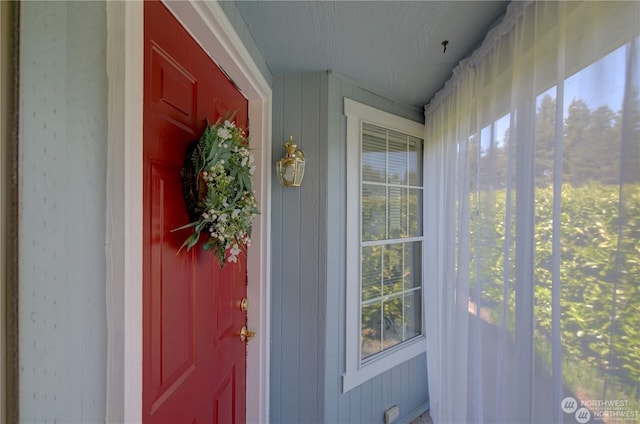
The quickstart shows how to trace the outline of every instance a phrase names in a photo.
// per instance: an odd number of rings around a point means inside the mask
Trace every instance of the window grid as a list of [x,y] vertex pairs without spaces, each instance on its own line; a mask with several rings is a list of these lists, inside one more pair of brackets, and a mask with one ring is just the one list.
[[[342,377],[342,393],[346,392],[398,365],[425,352],[426,345],[422,299],[424,276],[424,239],[423,235],[424,195],[424,124],[376,109],[344,97],[344,113],[347,119],[347,162],[355,166],[347,166],[347,221],[354,224],[346,226],[347,244],[346,327],[345,371]],[[401,280],[401,260],[398,248],[388,247],[394,253],[385,260],[385,275],[394,277],[399,283],[395,288],[415,287],[417,290],[407,290],[402,298],[391,298],[391,309],[374,301],[363,306],[362,300],[380,296],[381,254],[380,250],[399,242],[409,243],[405,249],[406,278]],[[381,308],[385,308],[390,317],[400,317],[403,298],[406,303],[404,311],[407,322],[406,335],[409,339],[397,345],[390,345],[383,351],[379,351],[380,340],[379,335]],[[407,217],[411,234],[404,234],[407,222],[395,220],[396,226],[388,232],[394,240],[387,240],[387,186],[396,197],[394,207]],[[391,144],[395,143],[390,164],[386,162],[387,133]],[[407,210],[407,198],[401,199],[397,192],[403,189],[409,193],[409,204],[413,209]],[[398,343],[400,331],[396,326],[396,332],[388,342]],[[390,180],[384,175],[387,171],[396,172]],[[403,141],[406,135],[410,136],[408,149]],[[363,132],[363,122],[372,125]],[[371,355],[362,360],[362,351]],[[406,151],[412,161],[406,163]],[[398,175],[406,175],[403,180]],[[386,183],[381,185],[369,183]]]
[[[381,246],[380,255],[379,291],[382,295],[363,301],[363,291],[360,289],[360,310],[363,311],[366,306],[379,304],[380,325],[379,349],[375,352],[366,355],[361,351],[360,359],[362,363],[374,360],[377,355],[386,350],[400,345],[407,341],[405,309],[408,295],[420,292],[422,288],[422,280],[417,287],[407,288],[407,282],[404,275],[406,271],[405,254],[406,246],[411,242],[423,242],[422,223],[420,225],[419,236],[396,238],[391,238],[390,202],[391,196],[390,189],[397,188],[403,190],[404,198],[405,223],[401,223],[405,234],[409,235],[411,231],[410,206],[411,190],[419,190],[423,193],[423,185],[410,184],[411,182],[409,167],[411,150],[410,151],[412,137],[418,144],[417,148],[422,150],[424,141],[395,131],[394,134],[402,134],[404,139],[404,174],[400,179],[401,183],[393,183],[390,171],[389,160],[390,152],[389,148],[390,130],[384,128],[384,155],[385,159],[384,168],[384,182],[372,181],[366,179],[363,166],[360,167],[360,200],[362,204],[363,185],[384,187],[385,199],[385,221],[384,239],[364,240],[361,222],[360,235],[361,269],[360,273],[362,276],[362,248],[369,246]],[[385,246],[402,244],[401,276],[402,284],[401,290],[390,294],[385,294],[385,280],[384,276],[385,266]],[[385,348],[385,303],[399,298],[402,302],[401,309],[401,340]],[[383,128],[370,124],[361,122],[361,135],[365,133],[365,126],[374,127],[379,130]],[[363,140],[360,154],[364,155],[364,144]],[[360,326],[362,330],[362,313],[360,317],[361,322]],[[402,217],[402,208],[399,213]],[[422,331],[420,327],[418,336]]]

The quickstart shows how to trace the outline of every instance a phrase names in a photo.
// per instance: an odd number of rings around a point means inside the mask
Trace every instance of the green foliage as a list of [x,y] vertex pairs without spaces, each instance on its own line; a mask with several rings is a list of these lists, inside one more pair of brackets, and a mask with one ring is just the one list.
[[[545,95],[539,102],[535,131],[534,274],[534,312],[536,353],[541,363],[551,368],[553,261],[552,242],[555,235],[560,237],[559,267],[561,344],[563,348],[563,379],[568,388],[596,399],[608,396],[630,399],[637,406],[640,392],[640,110],[636,100],[625,113],[615,113],[604,105],[592,111],[583,100],[574,100],[569,107],[562,128],[562,183],[560,189],[560,232],[554,235],[553,216],[556,134],[556,103],[551,96]],[[504,323],[512,334],[515,330],[515,258],[516,220],[523,218],[516,215],[516,192],[513,188],[508,199],[506,189],[509,178],[517,178],[518,169],[509,160],[509,150],[517,145],[507,129],[503,143],[492,143],[489,149],[482,149],[477,135],[469,139],[470,177],[471,297],[487,311],[492,321]]]
[[[579,187],[563,184],[562,191],[560,274],[561,294],[561,336],[565,359],[593,369],[602,381],[627,388],[626,393],[636,390],[640,377],[640,241],[640,184],[623,186],[621,200],[619,187],[593,183]],[[471,204],[474,209],[488,202],[492,204],[493,219],[477,220],[472,223],[473,259],[483,264],[470,267],[474,272],[472,277],[482,288],[482,304],[491,310],[492,319],[498,321],[503,318],[504,260],[504,235],[505,190],[482,194]],[[536,344],[544,362],[551,364],[547,355],[551,334],[552,263],[552,187],[536,189],[535,252],[534,256]],[[509,315],[513,317],[515,304],[512,281],[507,302]],[[496,231],[486,231],[491,226]],[[516,261],[510,258],[511,266]]]
[[211,126],[207,125],[193,153],[192,159],[198,178],[198,182],[206,187],[205,193],[198,201],[195,211],[199,214],[197,220],[175,230],[193,228],[193,233],[186,239],[181,248],[186,247],[188,251],[197,244],[203,232],[207,235],[202,249],[212,251],[222,266],[227,262],[236,262],[238,254],[250,243],[252,220],[259,212],[252,188],[251,177],[255,169],[253,157],[248,147],[248,142],[243,129],[236,127],[234,122],[220,120]]

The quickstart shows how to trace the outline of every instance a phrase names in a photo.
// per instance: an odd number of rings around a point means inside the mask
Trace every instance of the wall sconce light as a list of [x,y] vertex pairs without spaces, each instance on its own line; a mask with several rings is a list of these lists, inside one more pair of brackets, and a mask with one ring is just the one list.
[[281,185],[289,187],[300,187],[303,178],[305,167],[305,157],[303,152],[297,149],[297,145],[291,135],[284,146],[287,154],[284,157],[277,161],[277,169],[278,175]]

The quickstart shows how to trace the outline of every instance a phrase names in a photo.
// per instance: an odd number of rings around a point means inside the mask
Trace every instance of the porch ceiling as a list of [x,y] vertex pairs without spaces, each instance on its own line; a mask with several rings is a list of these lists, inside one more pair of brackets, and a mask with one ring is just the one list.
[[[385,96],[409,105],[421,107],[427,103],[450,76],[455,65],[480,43],[493,22],[504,12],[507,2],[503,1],[237,1],[236,5],[264,57],[273,75],[329,70],[336,71]],[[445,53],[441,44],[445,40],[449,42]]]

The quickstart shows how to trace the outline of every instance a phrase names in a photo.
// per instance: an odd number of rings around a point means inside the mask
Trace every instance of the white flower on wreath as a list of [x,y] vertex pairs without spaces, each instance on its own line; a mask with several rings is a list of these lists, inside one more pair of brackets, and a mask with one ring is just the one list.
[[237,256],[241,253],[241,249],[239,247],[237,243],[236,242],[231,248],[229,252],[228,262],[232,262],[236,263],[237,261]]
[[231,136],[231,134],[228,128],[226,127],[220,127],[217,132],[218,137],[219,137],[224,140],[226,140],[230,138]]

